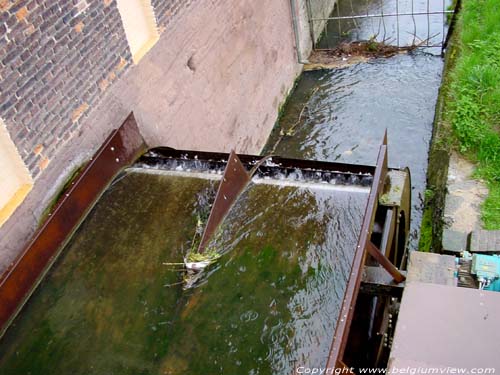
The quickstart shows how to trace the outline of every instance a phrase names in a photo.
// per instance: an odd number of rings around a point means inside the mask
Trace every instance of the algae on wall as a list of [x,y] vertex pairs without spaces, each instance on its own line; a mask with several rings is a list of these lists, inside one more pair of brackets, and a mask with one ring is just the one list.
[[446,115],[446,104],[450,97],[450,74],[455,63],[458,51],[456,40],[456,34],[451,36],[449,47],[446,52],[442,81],[436,106],[433,130],[429,153],[429,157],[427,175],[427,189],[424,198],[424,210],[421,227],[421,234],[419,244],[419,251],[425,251],[440,252],[442,249],[442,233],[444,225],[443,217],[445,202],[447,191],[447,179],[451,148],[451,128]]

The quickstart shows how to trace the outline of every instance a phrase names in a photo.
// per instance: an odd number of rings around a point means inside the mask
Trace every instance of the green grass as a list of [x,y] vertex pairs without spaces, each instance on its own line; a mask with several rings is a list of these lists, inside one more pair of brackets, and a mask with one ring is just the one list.
[[432,247],[433,230],[432,221],[432,210],[426,209],[423,214],[421,226],[420,236],[419,243],[419,251],[430,252]]
[[486,229],[500,229],[500,71],[500,0],[464,0],[458,26],[459,34],[458,40],[460,53],[451,76],[450,97],[447,107],[447,117],[451,125],[456,141],[457,149],[465,156],[477,163],[476,177],[485,180],[491,192],[482,207],[482,218]]

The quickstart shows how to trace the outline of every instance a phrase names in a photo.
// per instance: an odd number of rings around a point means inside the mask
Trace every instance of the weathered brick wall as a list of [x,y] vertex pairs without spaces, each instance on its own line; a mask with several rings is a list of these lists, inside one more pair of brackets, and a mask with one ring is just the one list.
[[151,4],[152,4],[156,18],[158,27],[161,29],[167,26],[169,22],[173,19],[173,17],[196,1],[197,0],[152,0]]
[[99,100],[102,94],[126,69],[131,63],[131,57],[115,0],[0,0],[0,117],[4,119],[11,136],[34,179],[40,175],[62,144],[79,131],[79,125],[88,112]]

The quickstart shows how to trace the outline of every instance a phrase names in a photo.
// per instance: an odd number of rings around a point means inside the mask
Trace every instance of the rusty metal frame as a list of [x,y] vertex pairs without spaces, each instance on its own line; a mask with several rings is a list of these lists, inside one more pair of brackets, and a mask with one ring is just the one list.
[[397,271],[390,261],[379,250],[375,248],[371,241],[372,230],[378,205],[378,201],[383,192],[385,182],[388,170],[387,141],[387,131],[384,136],[383,142],[379,149],[372,187],[369,195],[364,217],[356,249],[352,266],[345,293],[343,302],[338,319],[327,362],[327,368],[331,368],[342,367],[344,354],[349,336],[350,328],[354,314],[354,310],[362,279],[363,269],[365,264],[367,253],[375,250],[378,252],[377,259],[386,270],[394,277],[402,281],[405,277]]
[[21,254],[16,260],[0,277],[0,337],[4,333],[10,323],[17,314],[52,264],[65,244],[84,219],[105,189],[119,172],[136,160],[139,156],[147,150],[147,146],[140,133],[132,112],[120,127],[112,132],[97,152],[59,200],[44,223],[36,232]]
[[206,246],[230,209],[240,194],[250,181],[251,176],[241,162],[233,149],[228,158],[227,164],[214,201],[198,250],[198,253],[203,253]]

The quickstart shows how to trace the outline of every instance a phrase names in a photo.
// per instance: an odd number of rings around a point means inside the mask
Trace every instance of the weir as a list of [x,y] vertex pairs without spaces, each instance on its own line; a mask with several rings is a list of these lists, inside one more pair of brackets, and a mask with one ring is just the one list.
[[[5,332],[0,343],[0,368],[8,373],[72,372],[76,374],[109,373],[177,373],[181,374],[216,373],[290,373],[300,366],[319,367],[344,365],[361,348],[370,348],[365,355],[375,365],[384,359],[383,340],[390,301],[373,282],[364,279],[368,268],[376,268],[390,276],[386,284],[396,285],[405,278],[396,267],[404,269],[410,210],[408,170],[387,169],[387,146],[384,140],[375,167],[272,157],[263,162],[260,156],[240,155],[242,169],[256,172],[243,189],[236,189],[235,199],[207,241],[205,251],[216,251],[219,257],[194,279],[187,279],[183,259],[191,247],[198,222],[209,210],[217,210],[215,192],[227,169],[235,166],[228,160],[231,155],[156,148],[146,153],[118,175],[104,192],[95,194],[95,205],[71,236],[61,241],[57,256],[39,267],[38,278],[24,295],[7,281],[26,275],[23,258],[37,256],[37,249],[30,246],[2,282],[0,293],[19,295],[15,311],[21,311],[14,320],[13,312],[3,323]],[[57,207],[63,207],[79,197],[72,193],[85,188],[85,174],[94,173],[90,165]],[[135,134],[136,128],[132,117],[109,139]],[[120,151],[107,143],[93,161],[99,165],[106,157],[106,150]],[[359,295],[361,284],[375,285],[368,294]],[[60,219],[56,209],[45,226]],[[141,143],[124,143],[123,147],[141,148]],[[356,323],[359,319],[369,322],[368,326]],[[36,238],[44,237],[43,227]]]

